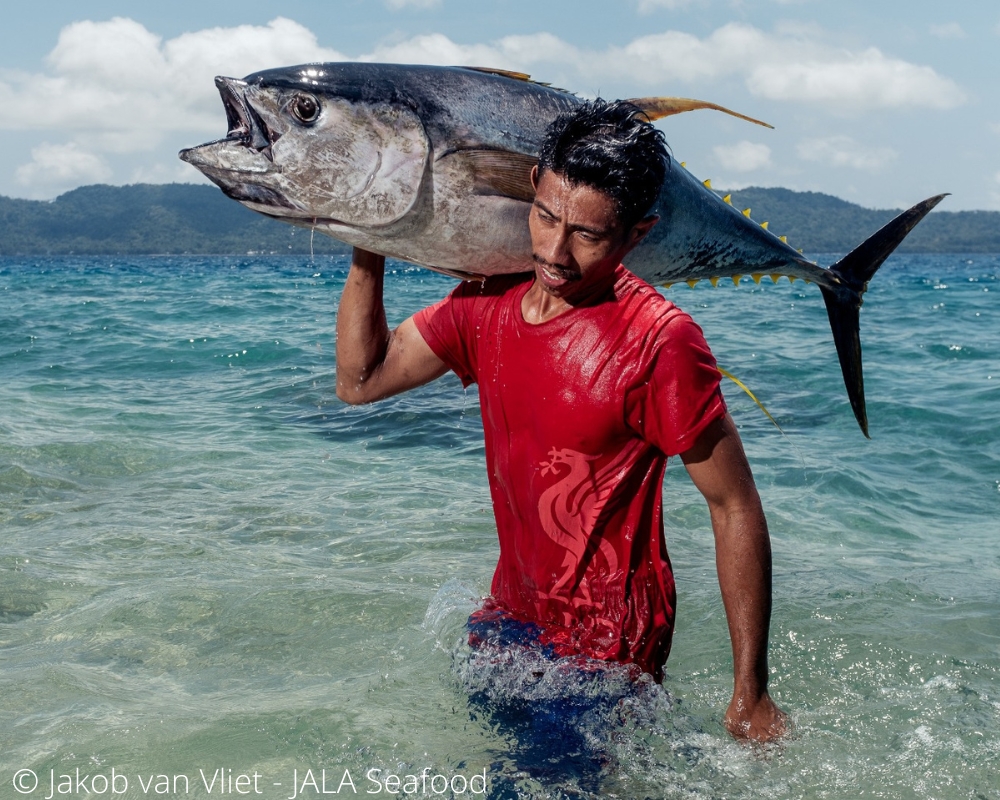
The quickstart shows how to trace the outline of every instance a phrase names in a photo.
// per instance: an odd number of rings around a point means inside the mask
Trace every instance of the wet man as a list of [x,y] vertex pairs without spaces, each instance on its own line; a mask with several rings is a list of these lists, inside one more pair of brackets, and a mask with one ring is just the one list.
[[544,652],[634,664],[661,682],[674,628],[675,589],[663,532],[661,496],[667,457],[678,454],[709,507],[715,536],[717,568],[734,654],[734,692],[724,722],[736,737],[767,741],[786,731],[786,717],[768,696],[767,642],[771,603],[771,557],[767,526],[742,444],[722,398],[716,364],[697,324],[620,264],[659,220],[650,213],[670,163],[662,135],[629,104],[597,101],[563,115],[550,126],[531,180],[537,192],[528,218],[535,272],[460,284],[448,297],[388,330],[383,303],[384,257],[356,249],[340,303],[337,327],[337,393],[347,403],[367,403],[419,386],[454,370],[465,384],[479,384],[488,473],[501,552],[489,597],[469,623],[473,632],[527,624]]

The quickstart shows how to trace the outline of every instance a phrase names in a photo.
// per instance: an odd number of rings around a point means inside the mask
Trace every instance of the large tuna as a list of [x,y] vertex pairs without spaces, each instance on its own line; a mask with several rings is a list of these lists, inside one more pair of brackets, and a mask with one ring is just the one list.
[[[180,157],[198,168],[229,195],[251,209],[286,222],[318,230],[344,242],[465,278],[532,269],[527,217],[533,194],[529,178],[545,129],[558,114],[580,102],[575,96],[508,72],[465,68],[356,63],[309,64],[259,72],[244,79],[216,78],[230,125],[226,138],[180,152]],[[625,262],[639,277],[656,284],[761,274],[803,279],[818,284],[825,300],[852,408],[864,434],[868,435],[861,365],[859,310],[867,282],[901,240],[944,196],[935,196],[906,211],[829,269],[821,268],[717,196],[676,162],[672,162],[655,211],[662,219]],[[652,118],[716,105],[675,98],[646,98],[634,101]]]

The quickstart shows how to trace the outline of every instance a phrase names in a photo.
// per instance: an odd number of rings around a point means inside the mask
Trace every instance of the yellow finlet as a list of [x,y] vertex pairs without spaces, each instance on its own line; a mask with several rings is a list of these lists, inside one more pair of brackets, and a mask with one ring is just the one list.
[[731,194],[728,194],[723,197],[723,201],[729,205],[732,205]]
[[803,279],[806,284],[812,284],[812,282],[810,279],[806,278]]
[[790,283],[794,283],[795,279],[797,278],[793,277],[795,276],[789,275],[788,276]]
[[694,288],[694,287],[699,281],[699,279],[690,279],[685,282],[690,286],[688,287]]
[[703,185],[707,188],[711,189],[711,179],[707,179],[703,181]]
[[761,280],[763,276],[764,275],[759,273],[755,273],[751,275],[751,276],[755,283],[755,284],[759,285]]
[[770,277],[773,283],[777,284],[779,279],[781,276],[781,274],[771,274]]
[[663,288],[668,289],[669,289],[672,287],[673,283],[667,283],[663,285]]
[[742,275],[733,275],[732,278],[733,282],[735,286],[738,286],[741,280],[744,276]]
[[765,230],[767,230],[769,225],[769,222],[767,221],[763,221],[765,222],[761,223],[761,227]]
[[682,161],[680,164],[682,168],[686,168],[686,162]]
[[787,236],[780,236],[779,238],[782,242],[787,244]]
[[718,276],[709,278],[710,282],[713,287],[717,287],[718,281],[719,281],[719,277]]
[[751,209],[747,208],[742,211],[743,215],[748,218],[750,217]]
[[750,391],[748,387],[733,375],[720,367],[717,367],[720,373],[738,385],[757,405],[780,432],[784,435],[783,431],[778,424],[756,396]]

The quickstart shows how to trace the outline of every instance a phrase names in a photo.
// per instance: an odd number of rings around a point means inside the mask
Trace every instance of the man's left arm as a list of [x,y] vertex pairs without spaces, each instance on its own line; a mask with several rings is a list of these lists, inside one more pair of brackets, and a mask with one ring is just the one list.
[[693,481],[708,503],[715,537],[717,570],[731,639],[734,663],[734,693],[725,718],[725,726],[735,737],[764,741],[783,735],[788,728],[787,716],[774,704],[767,691],[768,674],[767,651],[771,604],[771,551],[767,524],[740,437],[731,418],[727,415],[708,425],[690,449],[680,455]]

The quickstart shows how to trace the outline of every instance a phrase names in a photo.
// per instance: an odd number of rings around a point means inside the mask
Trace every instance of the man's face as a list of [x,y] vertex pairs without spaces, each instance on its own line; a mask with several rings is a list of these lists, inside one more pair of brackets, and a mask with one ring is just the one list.
[[558,173],[547,170],[539,174],[536,167],[532,174],[532,181],[536,188],[536,195],[529,216],[529,226],[535,270],[536,282],[544,291],[569,303],[584,299],[605,285],[622,259],[642,237],[649,228],[639,231],[643,222],[627,232],[618,217],[614,202],[604,193],[590,186],[572,184]]

